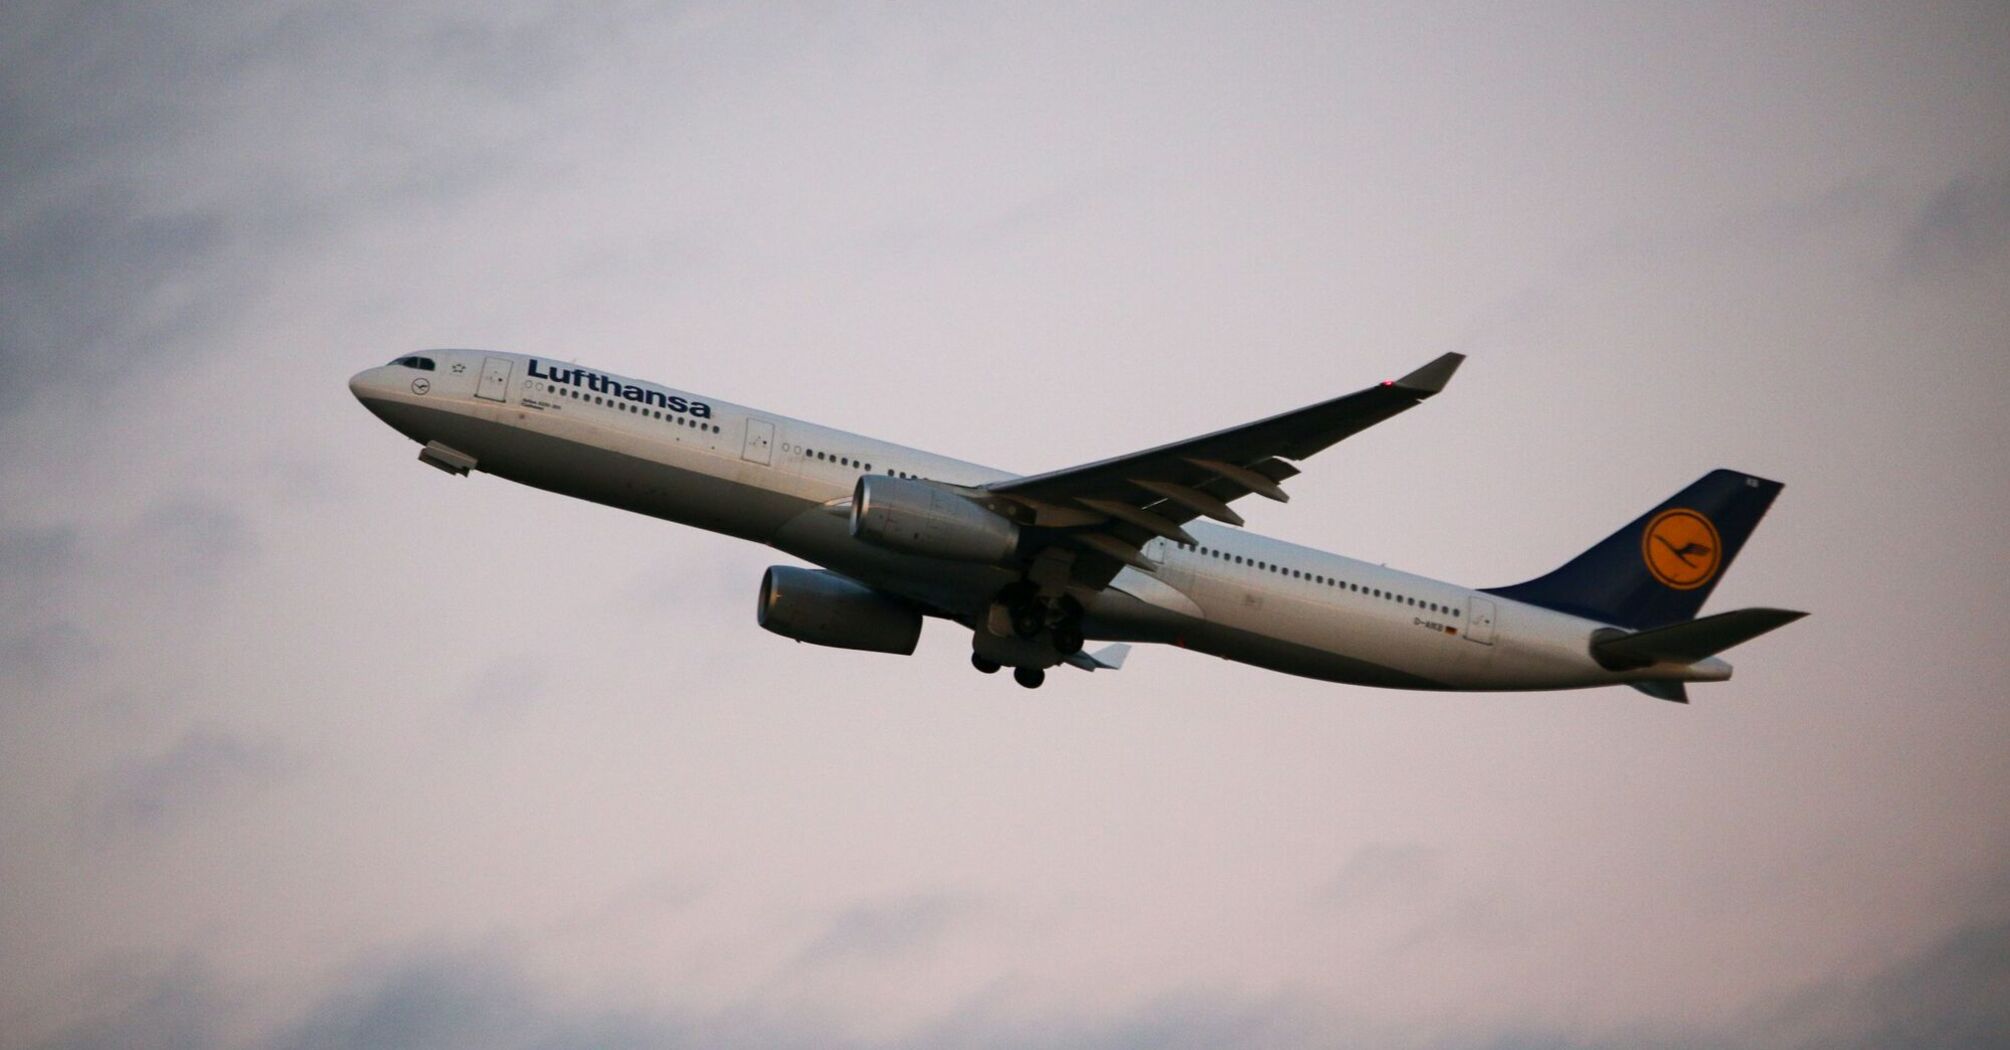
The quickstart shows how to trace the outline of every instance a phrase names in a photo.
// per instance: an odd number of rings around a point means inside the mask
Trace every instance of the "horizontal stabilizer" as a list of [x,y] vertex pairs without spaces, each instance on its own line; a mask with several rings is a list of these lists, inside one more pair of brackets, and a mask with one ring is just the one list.
[[1685,704],[1689,703],[1683,682],[1678,681],[1655,680],[1629,683],[1635,689],[1651,697],[1672,702]]
[[1668,626],[1630,634],[1616,634],[1593,641],[1592,654],[1601,665],[1611,670],[1637,669],[1661,663],[1692,664],[1804,617],[1805,612],[1764,608],[1747,608],[1718,614]]
[[1064,661],[1073,666],[1090,671],[1101,669],[1120,670],[1131,648],[1126,643],[1116,643],[1105,647],[1092,654],[1077,651],[1064,657]]

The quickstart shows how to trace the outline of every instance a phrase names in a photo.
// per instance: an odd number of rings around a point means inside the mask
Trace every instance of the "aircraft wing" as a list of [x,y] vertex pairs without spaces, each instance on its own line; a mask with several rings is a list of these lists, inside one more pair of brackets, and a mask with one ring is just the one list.
[[1400,378],[1320,403],[1233,428],[1078,467],[997,482],[984,487],[986,500],[1016,503],[1021,521],[1062,531],[1065,538],[1089,556],[1071,572],[1075,582],[1101,587],[1126,563],[1148,571],[1153,566],[1138,551],[1155,536],[1190,545],[1194,540],[1179,526],[1201,515],[1239,526],[1244,520],[1227,505],[1252,492],[1280,501],[1289,499],[1279,484],[1300,472],[1288,460],[1302,460],[1349,436],[1403,412],[1442,390],[1464,359],[1462,354],[1448,353]]

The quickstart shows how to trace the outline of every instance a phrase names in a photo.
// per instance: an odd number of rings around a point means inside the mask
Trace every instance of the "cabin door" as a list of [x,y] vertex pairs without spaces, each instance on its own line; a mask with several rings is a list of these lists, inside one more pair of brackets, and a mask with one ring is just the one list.
[[1490,599],[1474,596],[1469,599],[1465,629],[1465,636],[1468,640],[1485,645],[1493,645],[1496,610],[1495,603]]
[[477,397],[500,402],[506,401],[509,380],[512,368],[512,360],[505,358],[488,357],[484,361],[483,368],[476,392]]
[[743,457],[746,461],[763,465],[771,465],[772,449],[775,427],[772,422],[749,417],[746,422],[746,434],[743,449]]

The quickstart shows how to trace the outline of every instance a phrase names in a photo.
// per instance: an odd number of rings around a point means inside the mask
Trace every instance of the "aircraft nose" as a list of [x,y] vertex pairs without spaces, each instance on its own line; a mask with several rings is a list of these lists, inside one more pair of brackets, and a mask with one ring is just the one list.
[[348,382],[348,386],[353,396],[361,400],[371,395],[379,385],[379,374],[382,370],[381,366],[357,372]]

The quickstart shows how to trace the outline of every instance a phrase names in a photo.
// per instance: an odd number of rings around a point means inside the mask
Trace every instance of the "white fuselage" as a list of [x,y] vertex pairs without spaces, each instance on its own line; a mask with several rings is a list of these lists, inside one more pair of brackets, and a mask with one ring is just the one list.
[[[473,459],[476,468],[520,483],[768,544],[980,630],[993,596],[1017,575],[1010,569],[899,554],[852,538],[843,508],[861,474],[895,474],[971,486],[1006,480],[1014,474],[685,392],[530,356],[471,350],[428,351],[432,371],[394,364],[366,370],[351,380],[351,391],[384,421],[421,444],[433,442]],[[1715,658],[1692,665],[1609,672],[1590,657],[1591,636],[1604,624],[1209,522],[1193,522],[1193,548],[1155,539],[1143,551],[1159,570],[1124,569],[1103,590],[1082,595],[1090,638],[1168,643],[1271,669],[1327,680],[1420,689],[1505,690],[1574,688],[1655,679],[1718,680],[1729,676],[1729,665]]]

